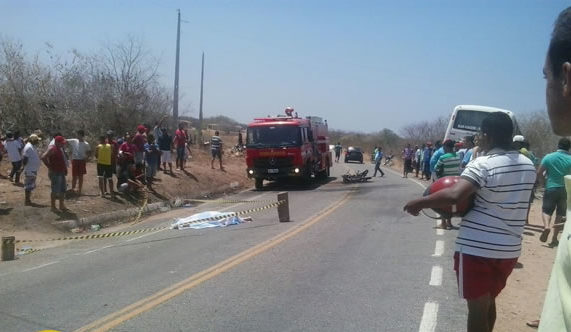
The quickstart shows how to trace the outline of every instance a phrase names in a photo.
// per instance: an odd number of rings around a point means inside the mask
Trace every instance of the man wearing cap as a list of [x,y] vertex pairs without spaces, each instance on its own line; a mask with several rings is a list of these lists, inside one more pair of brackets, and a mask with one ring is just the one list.
[[63,136],[56,136],[54,139],[54,145],[52,146],[42,155],[41,159],[48,168],[48,173],[51,183],[51,208],[54,213],[57,209],[55,204],[56,200],[59,200],[59,209],[63,211],[67,210],[64,204],[64,197],[67,187],[66,183],[67,167],[63,151],[63,147],[67,143]]
[[31,199],[31,192],[35,189],[36,185],[37,174],[40,166],[40,160],[37,148],[38,145],[41,140],[36,134],[33,134],[28,137],[28,142],[25,146],[23,150],[22,157],[23,157],[22,161],[24,166],[24,178],[25,200],[25,206],[33,206]]

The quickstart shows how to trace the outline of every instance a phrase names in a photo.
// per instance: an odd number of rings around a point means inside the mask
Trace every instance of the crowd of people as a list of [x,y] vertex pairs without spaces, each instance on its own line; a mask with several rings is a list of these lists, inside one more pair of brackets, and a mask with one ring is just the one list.
[[[403,177],[407,177],[408,173],[414,173],[415,177],[429,181],[434,181],[447,176],[460,176],[470,162],[485,154],[480,145],[480,136],[465,136],[461,141],[446,140],[442,143],[438,140],[433,148],[429,141],[411,150],[410,143],[403,149],[402,156],[404,162]],[[571,156],[569,156],[569,141],[566,137],[560,140],[556,151],[539,160],[531,150],[529,141],[522,135],[514,135],[509,149],[517,151],[530,160],[537,171],[537,181],[531,189],[529,203],[535,199],[535,190],[539,183],[545,184],[545,192],[543,202],[543,222],[545,229],[541,238],[544,243],[550,231],[551,216],[555,210],[554,205],[558,207],[557,214],[554,224],[559,225],[565,214],[563,177],[571,170]],[[446,229],[452,229],[451,219],[445,218],[439,227]],[[558,244],[556,231],[553,238],[549,245],[553,247]],[[529,208],[525,223],[529,225]]]
[[[35,188],[39,169],[43,163],[48,170],[48,176],[51,183],[51,207],[54,212],[67,210],[64,200],[68,190],[67,181],[68,171],[71,167],[71,194],[82,195],[84,179],[87,173],[87,162],[93,157],[95,161],[100,196],[114,199],[117,192],[135,192],[144,188],[151,189],[158,171],[174,176],[172,162],[174,158],[177,171],[185,172],[187,161],[192,155],[190,147],[192,142],[184,123],[180,123],[172,137],[167,127],[162,126],[166,116],[150,128],[140,124],[133,135],[129,132],[119,136],[110,130],[98,138],[96,147],[92,148],[86,139],[84,130],[76,130],[74,138],[66,138],[60,133],[54,133],[46,145],[41,131],[37,131],[24,139],[19,132],[7,132],[3,140],[0,140],[0,162],[5,154],[12,166],[8,177],[10,181],[17,185],[23,186],[25,194],[25,206],[39,206],[32,202],[32,193]],[[210,139],[209,145],[212,157],[211,168],[215,170],[214,163],[218,158],[220,170],[224,170],[222,159],[223,143],[218,131]],[[114,187],[114,178],[116,178],[116,187]],[[22,184],[22,172],[24,176]]]

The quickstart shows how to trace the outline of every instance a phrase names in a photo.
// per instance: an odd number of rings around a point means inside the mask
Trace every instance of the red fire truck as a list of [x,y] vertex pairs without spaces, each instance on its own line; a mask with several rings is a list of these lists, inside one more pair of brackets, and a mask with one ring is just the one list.
[[263,188],[263,180],[274,180],[289,177],[301,177],[308,181],[317,176],[325,178],[329,176],[332,163],[332,157],[329,148],[328,128],[327,121],[315,116],[309,116],[305,118],[298,117],[297,113],[293,114],[293,108],[287,107],[285,115],[278,115],[274,117],[257,118],[247,127],[246,150],[247,174],[249,178],[254,178],[256,190]]

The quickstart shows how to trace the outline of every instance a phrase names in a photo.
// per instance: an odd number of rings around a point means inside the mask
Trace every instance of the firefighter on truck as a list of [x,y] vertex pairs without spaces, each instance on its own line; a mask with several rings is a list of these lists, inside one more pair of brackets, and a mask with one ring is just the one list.
[[328,128],[327,121],[315,116],[299,117],[292,107],[287,107],[284,115],[278,115],[274,117],[257,118],[248,125],[246,139],[246,152],[247,174],[249,178],[255,178],[255,189],[262,189],[264,180],[275,180],[285,178],[302,178],[307,181],[317,177],[325,178],[329,176],[332,163],[332,156],[329,147]]

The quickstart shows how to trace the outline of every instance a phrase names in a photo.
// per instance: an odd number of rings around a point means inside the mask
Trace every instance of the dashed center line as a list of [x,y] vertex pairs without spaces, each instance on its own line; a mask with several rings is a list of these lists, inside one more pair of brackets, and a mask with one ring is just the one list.
[[81,253],[84,255],[96,252],[100,250],[102,250],[108,248],[116,246],[114,245],[108,245],[106,246],[105,246],[85,252]]
[[[422,317],[418,332],[433,332],[436,330],[439,305],[438,302],[430,301],[425,303]],[[429,283],[430,286],[442,286],[443,270],[439,264],[432,267],[430,280]],[[440,257],[444,252],[444,240],[436,240],[433,257]],[[427,189],[426,185],[418,181],[409,178],[409,180],[415,183],[424,189]],[[436,228],[436,236],[444,236],[444,229]],[[395,172],[389,169],[390,171]]]
[[439,306],[437,302],[427,302],[424,307],[423,314],[418,332],[434,332],[436,328],[437,322],[437,318],[438,310]]
[[26,272],[38,269],[51,265],[58,263],[60,262],[58,261],[54,261],[52,262],[46,263],[41,265],[30,268],[23,270],[22,271],[22,272]]
[[443,269],[441,266],[437,265],[432,267],[431,276],[429,284],[431,286],[441,286],[442,284],[443,273]]
[[442,256],[442,255],[444,251],[444,241],[442,240],[437,240],[435,244],[435,248],[434,253],[432,256],[434,257],[438,257]]

